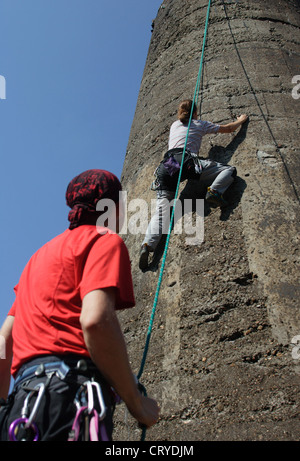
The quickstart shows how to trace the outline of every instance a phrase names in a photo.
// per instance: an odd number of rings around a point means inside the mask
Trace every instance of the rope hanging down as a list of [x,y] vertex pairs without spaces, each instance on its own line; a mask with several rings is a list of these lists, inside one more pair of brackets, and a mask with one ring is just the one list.
[[204,57],[204,53],[210,13],[211,0],[209,0],[207,10],[205,25],[202,48],[200,63],[193,99],[193,101],[190,115],[185,143],[183,151],[182,160],[175,194],[174,203],[171,216],[170,223],[166,240],[158,282],[156,291],[151,315],[147,334],[145,346],[140,368],[137,376],[138,380],[142,375],[145,364],[149,346],[156,309],[163,276],[164,269],[166,260],[170,237],[174,219],[175,206],[177,200],[180,182],[188,138],[194,108],[197,104],[199,95]]

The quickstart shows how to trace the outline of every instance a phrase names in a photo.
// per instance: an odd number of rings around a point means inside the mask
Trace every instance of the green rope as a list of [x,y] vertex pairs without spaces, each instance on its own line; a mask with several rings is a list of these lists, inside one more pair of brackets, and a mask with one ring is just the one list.
[[138,380],[141,377],[145,364],[149,346],[151,336],[152,328],[156,310],[158,299],[163,277],[163,275],[171,233],[173,224],[175,208],[176,201],[177,199],[184,160],[190,127],[193,113],[195,105],[197,105],[200,88],[203,64],[204,56],[204,52],[208,27],[210,10],[211,0],[209,0],[208,4],[207,11],[203,41],[200,64],[197,79],[193,100],[189,121],[188,128],[183,151],[182,159],[177,185],[170,223],[165,245],[160,272],[151,315],[148,329],[144,351],[139,372],[137,376]]

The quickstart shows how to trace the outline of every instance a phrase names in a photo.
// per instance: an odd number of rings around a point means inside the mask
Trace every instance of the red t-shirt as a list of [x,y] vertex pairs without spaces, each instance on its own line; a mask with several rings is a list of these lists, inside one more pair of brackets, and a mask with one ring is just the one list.
[[13,329],[13,359],[11,372],[13,377],[21,365],[32,358],[45,354],[75,354],[89,356],[84,340],[79,318],[80,317],[82,301],[85,295],[93,290],[113,287],[117,287],[116,309],[133,307],[135,303],[128,250],[120,236],[105,230],[105,234],[99,234],[95,226],[84,225],[72,230],[68,229],[40,248],[32,257],[26,266],[20,278],[19,284],[15,288],[16,298],[9,314],[15,317]]

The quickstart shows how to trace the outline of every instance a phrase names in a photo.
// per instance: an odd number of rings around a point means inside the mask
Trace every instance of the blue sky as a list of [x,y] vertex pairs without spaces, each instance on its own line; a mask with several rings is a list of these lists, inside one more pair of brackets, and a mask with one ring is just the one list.
[[1,257],[0,319],[2,323],[14,299],[13,288],[29,258],[43,244],[66,228],[68,208],[65,204],[65,192],[68,182],[77,174],[89,168],[103,168],[113,172],[120,177],[144,67],[151,38],[151,22],[156,16],[162,0],[114,0],[108,1],[92,0],[0,0],[0,75],[6,79],[6,99],[0,99],[1,211],[0,244]]

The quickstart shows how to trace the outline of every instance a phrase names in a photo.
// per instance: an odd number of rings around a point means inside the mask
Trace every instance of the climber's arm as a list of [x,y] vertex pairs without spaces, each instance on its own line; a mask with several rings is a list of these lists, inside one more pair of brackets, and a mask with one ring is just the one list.
[[244,123],[248,118],[249,117],[245,114],[244,114],[240,116],[239,116],[236,121],[229,123],[225,125],[220,125],[219,131],[217,132],[222,133],[230,133],[234,131]]

